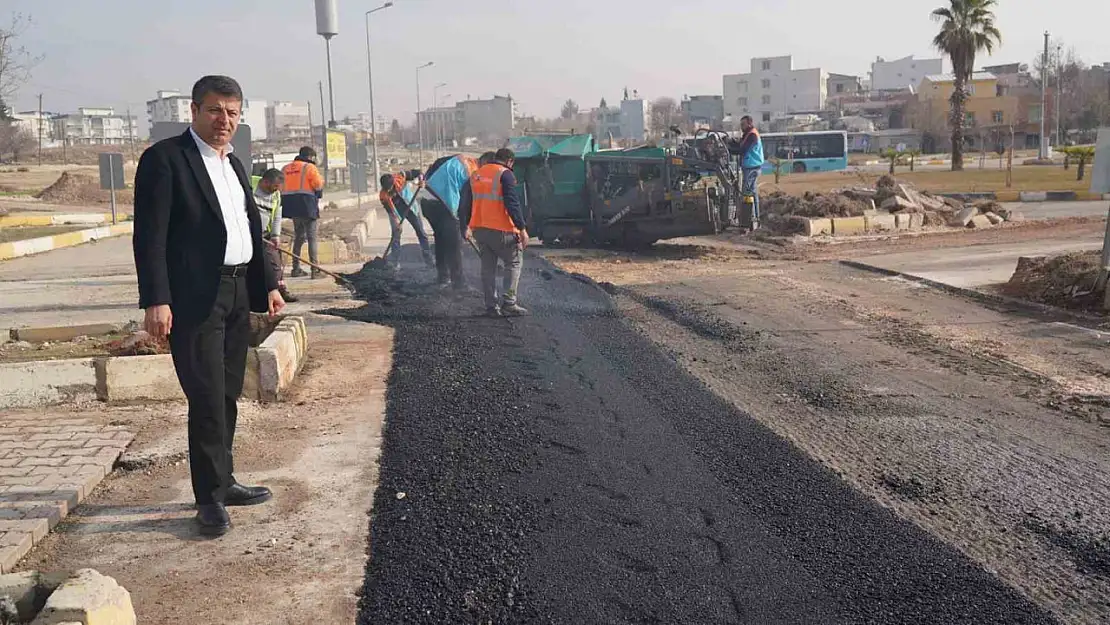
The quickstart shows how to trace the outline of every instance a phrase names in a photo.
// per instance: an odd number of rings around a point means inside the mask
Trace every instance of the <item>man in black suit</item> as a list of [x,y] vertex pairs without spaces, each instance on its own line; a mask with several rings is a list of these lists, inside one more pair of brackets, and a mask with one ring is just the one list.
[[232,527],[225,506],[260,504],[273,497],[268,488],[239,485],[234,479],[232,450],[237,414],[236,402],[242,391],[250,331],[249,312],[268,312],[272,318],[284,308],[277,280],[266,260],[259,213],[244,166],[232,152],[231,140],[239,124],[243,97],[237,81],[225,76],[204,76],[193,86],[191,107],[194,120],[187,133],[154,144],[141,157],[135,179],[134,250],[141,308],[145,310],[145,329],[156,337],[168,336],[177,375],[188,401],[188,434],[191,475],[201,534],[219,536]]

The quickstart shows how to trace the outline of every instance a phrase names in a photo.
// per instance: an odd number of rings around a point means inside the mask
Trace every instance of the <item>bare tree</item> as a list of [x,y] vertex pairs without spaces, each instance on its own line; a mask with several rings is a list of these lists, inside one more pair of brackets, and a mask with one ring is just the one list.
[[32,70],[37,63],[41,61],[42,57],[32,55],[25,47],[20,44],[20,39],[31,23],[31,18],[18,13],[13,13],[10,24],[6,27],[0,27],[0,102],[8,102],[14,97],[19,88],[29,80]]
[[0,162],[10,155],[11,161],[19,161],[22,156],[30,153],[37,146],[37,140],[27,128],[12,122],[0,121]]
[[664,96],[659,98],[652,102],[651,109],[651,118],[652,130],[657,134],[665,135],[672,124],[678,123],[681,118],[680,108],[677,102],[674,98]]

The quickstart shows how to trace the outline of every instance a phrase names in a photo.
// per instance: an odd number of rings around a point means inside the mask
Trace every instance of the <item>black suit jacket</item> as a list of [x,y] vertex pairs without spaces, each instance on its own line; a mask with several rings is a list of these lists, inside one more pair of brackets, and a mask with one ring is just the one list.
[[[189,131],[180,136],[160,141],[146,150],[140,158],[135,180],[134,227],[133,243],[141,308],[164,304],[171,305],[175,327],[200,325],[208,316],[215,302],[227,241],[227,234],[214,186],[208,175],[199,148]],[[243,164],[231,153],[229,159],[244,189],[253,253],[247,272],[247,281],[251,311],[266,312],[268,308],[267,293],[277,288],[277,279],[265,257],[259,212]]]

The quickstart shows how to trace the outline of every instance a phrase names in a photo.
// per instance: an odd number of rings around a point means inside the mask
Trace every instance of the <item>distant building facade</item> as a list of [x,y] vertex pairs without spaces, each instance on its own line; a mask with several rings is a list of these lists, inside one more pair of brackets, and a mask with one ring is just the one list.
[[794,113],[822,111],[825,107],[827,92],[827,75],[820,68],[794,69],[792,56],[753,58],[748,73],[727,75],[723,76],[723,100],[724,116],[735,124],[743,115],[750,115],[759,123],[768,123],[774,118]]
[[146,102],[150,128],[153,128],[155,124],[164,122],[185,123],[191,123],[193,119],[191,111],[191,97],[176,91],[157,91],[156,98]]
[[876,92],[909,90],[916,89],[927,76],[943,74],[943,59],[916,59],[911,55],[903,58],[891,61],[887,61],[880,57],[871,65],[870,86],[871,91]]
[[136,116],[117,115],[112,107],[80,107],[76,113],[59,115],[53,118],[55,139],[59,141],[63,140],[72,145],[92,145],[121,144],[138,139],[138,129]]
[[40,130],[44,144],[53,145],[55,138],[55,125],[53,119],[55,115],[45,112],[41,114],[37,111],[26,111],[17,113],[11,114],[15,126],[28,134],[37,140],[40,136]]
[[684,116],[694,127],[708,127],[712,129],[720,129],[724,119],[724,103],[723,96],[717,95],[695,95],[683,99],[680,106]]
[[276,101],[265,108],[265,126],[267,140],[271,143],[295,145],[311,143],[311,114],[310,107],[306,104],[297,104],[292,102]]

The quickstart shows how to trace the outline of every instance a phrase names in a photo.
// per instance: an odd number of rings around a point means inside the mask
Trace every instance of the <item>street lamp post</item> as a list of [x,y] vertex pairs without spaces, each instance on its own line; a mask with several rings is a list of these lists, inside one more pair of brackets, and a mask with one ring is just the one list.
[[439,131],[440,125],[439,112],[438,110],[440,101],[438,95],[438,90],[441,88],[446,86],[446,83],[437,83],[433,89],[433,101],[434,119],[435,125],[433,129],[434,135],[433,147],[437,158],[439,157]]
[[371,123],[372,156],[374,168],[374,176],[373,180],[376,188],[379,184],[380,176],[380,170],[378,158],[378,145],[376,133],[377,123],[375,112],[372,71],[371,47],[370,42],[370,14],[389,8],[393,6],[393,2],[387,2],[379,7],[366,12],[365,13],[366,44],[367,50],[368,74],[369,100]]
[[416,68],[417,108],[418,145],[419,155],[418,167],[423,168],[423,133],[421,115],[420,90],[420,70],[430,67],[434,65],[434,61],[430,61]]
[[[439,128],[439,138],[441,149],[440,157],[447,151],[446,146],[446,124],[444,118],[444,114],[441,112],[438,118],[440,127]],[[443,105],[451,96],[451,94],[446,94],[441,97],[440,101],[436,107],[442,110],[444,108]]]

